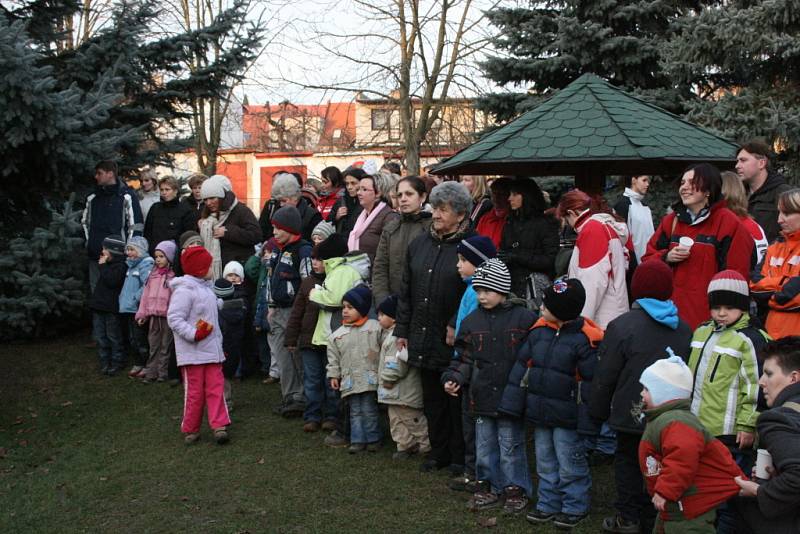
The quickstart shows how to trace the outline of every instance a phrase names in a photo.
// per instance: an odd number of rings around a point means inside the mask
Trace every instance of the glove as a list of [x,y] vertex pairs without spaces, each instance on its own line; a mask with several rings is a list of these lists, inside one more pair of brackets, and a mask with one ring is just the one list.
[[213,330],[213,326],[205,321],[201,319],[196,322],[196,330],[194,338],[195,341],[200,341],[206,338]]

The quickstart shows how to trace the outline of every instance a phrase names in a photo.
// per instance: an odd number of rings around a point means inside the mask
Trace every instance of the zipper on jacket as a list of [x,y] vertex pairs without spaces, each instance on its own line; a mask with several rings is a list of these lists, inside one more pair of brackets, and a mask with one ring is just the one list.
[[709,383],[713,383],[722,355],[717,353],[717,357],[710,376],[709,379]]

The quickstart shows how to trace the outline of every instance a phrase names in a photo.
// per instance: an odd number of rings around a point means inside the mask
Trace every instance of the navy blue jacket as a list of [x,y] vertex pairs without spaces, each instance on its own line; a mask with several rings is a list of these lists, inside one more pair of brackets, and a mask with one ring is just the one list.
[[115,184],[106,186],[96,186],[95,191],[87,197],[86,205],[82,217],[82,224],[87,244],[87,251],[90,261],[96,261],[101,253],[103,240],[110,236],[126,241],[134,235],[142,235],[144,223],[138,198],[134,191],[118,180]]
[[517,360],[510,373],[498,410],[502,413],[514,416],[525,415],[528,421],[535,425],[573,429],[586,434],[596,434],[596,429],[588,415],[588,403],[590,396],[590,386],[597,360],[597,351],[583,331],[583,317],[567,323],[558,330],[551,324],[540,319],[529,333],[527,338],[517,351]]
[[480,307],[467,315],[461,324],[455,348],[461,357],[453,360],[449,369],[443,373],[442,382],[452,381],[462,385],[469,384],[469,410],[474,416],[498,417],[498,408],[510,371],[516,360],[517,349],[536,320],[536,314],[526,308],[526,303],[516,300],[509,300],[490,310]]
[[247,317],[249,299],[242,285],[235,286],[234,296],[223,300],[223,304],[218,314],[220,328],[223,338],[223,350],[226,358],[223,364],[223,373],[226,378],[233,378],[238,367],[241,357]]

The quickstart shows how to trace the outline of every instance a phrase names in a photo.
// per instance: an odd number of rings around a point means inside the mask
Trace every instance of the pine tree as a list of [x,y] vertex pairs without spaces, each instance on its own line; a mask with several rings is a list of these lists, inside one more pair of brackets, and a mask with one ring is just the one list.
[[700,16],[682,18],[680,34],[665,48],[665,66],[679,83],[691,83],[697,89],[700,97],[692,102],[687,115],[688,119],[715,129],[734,140],[745,141],[754,137],[763,137],[778,149],[780,161],[796,183],[800,183],[800,47],[796,46],[800,38],[800,2],[789,0],[758,2],[738,0],[705,10]]
[[530,8],[496,8],[487,12],[487,17],[500,31],[493,39],[493,46],[504,54],[491,57],[482,64],[485,75],[498,84],[529,85],[528,94],[491,95],[481,100],[480,108],[492,112],[499,121],[509,119],[539,103],[542,97],[562,88],[586,72],[591,72],[607,79],[613,84],[675,112],[680,112],[689,92],[688,85],[675,86],[659,64],[659,52],[672,33],[672,25],[679,16],[697,7],[698,1],[659,1],[641,0],[630,2],[611,0],[567,0],[533,4]]

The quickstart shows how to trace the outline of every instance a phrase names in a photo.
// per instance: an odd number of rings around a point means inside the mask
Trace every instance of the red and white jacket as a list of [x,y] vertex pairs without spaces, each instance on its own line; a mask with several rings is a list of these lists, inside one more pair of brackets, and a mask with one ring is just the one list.
[[626,282],[626,273],[630,258],[629,234],[626,224],[618,221],[611,215],[604,213],[591,214],[587,209],[576,219],[575,228],[578,236],[568,269],[568,277],[580,279],[586,291],[586,300],[581,315],[593,321],[604,330],[610,321],[630,310]]

